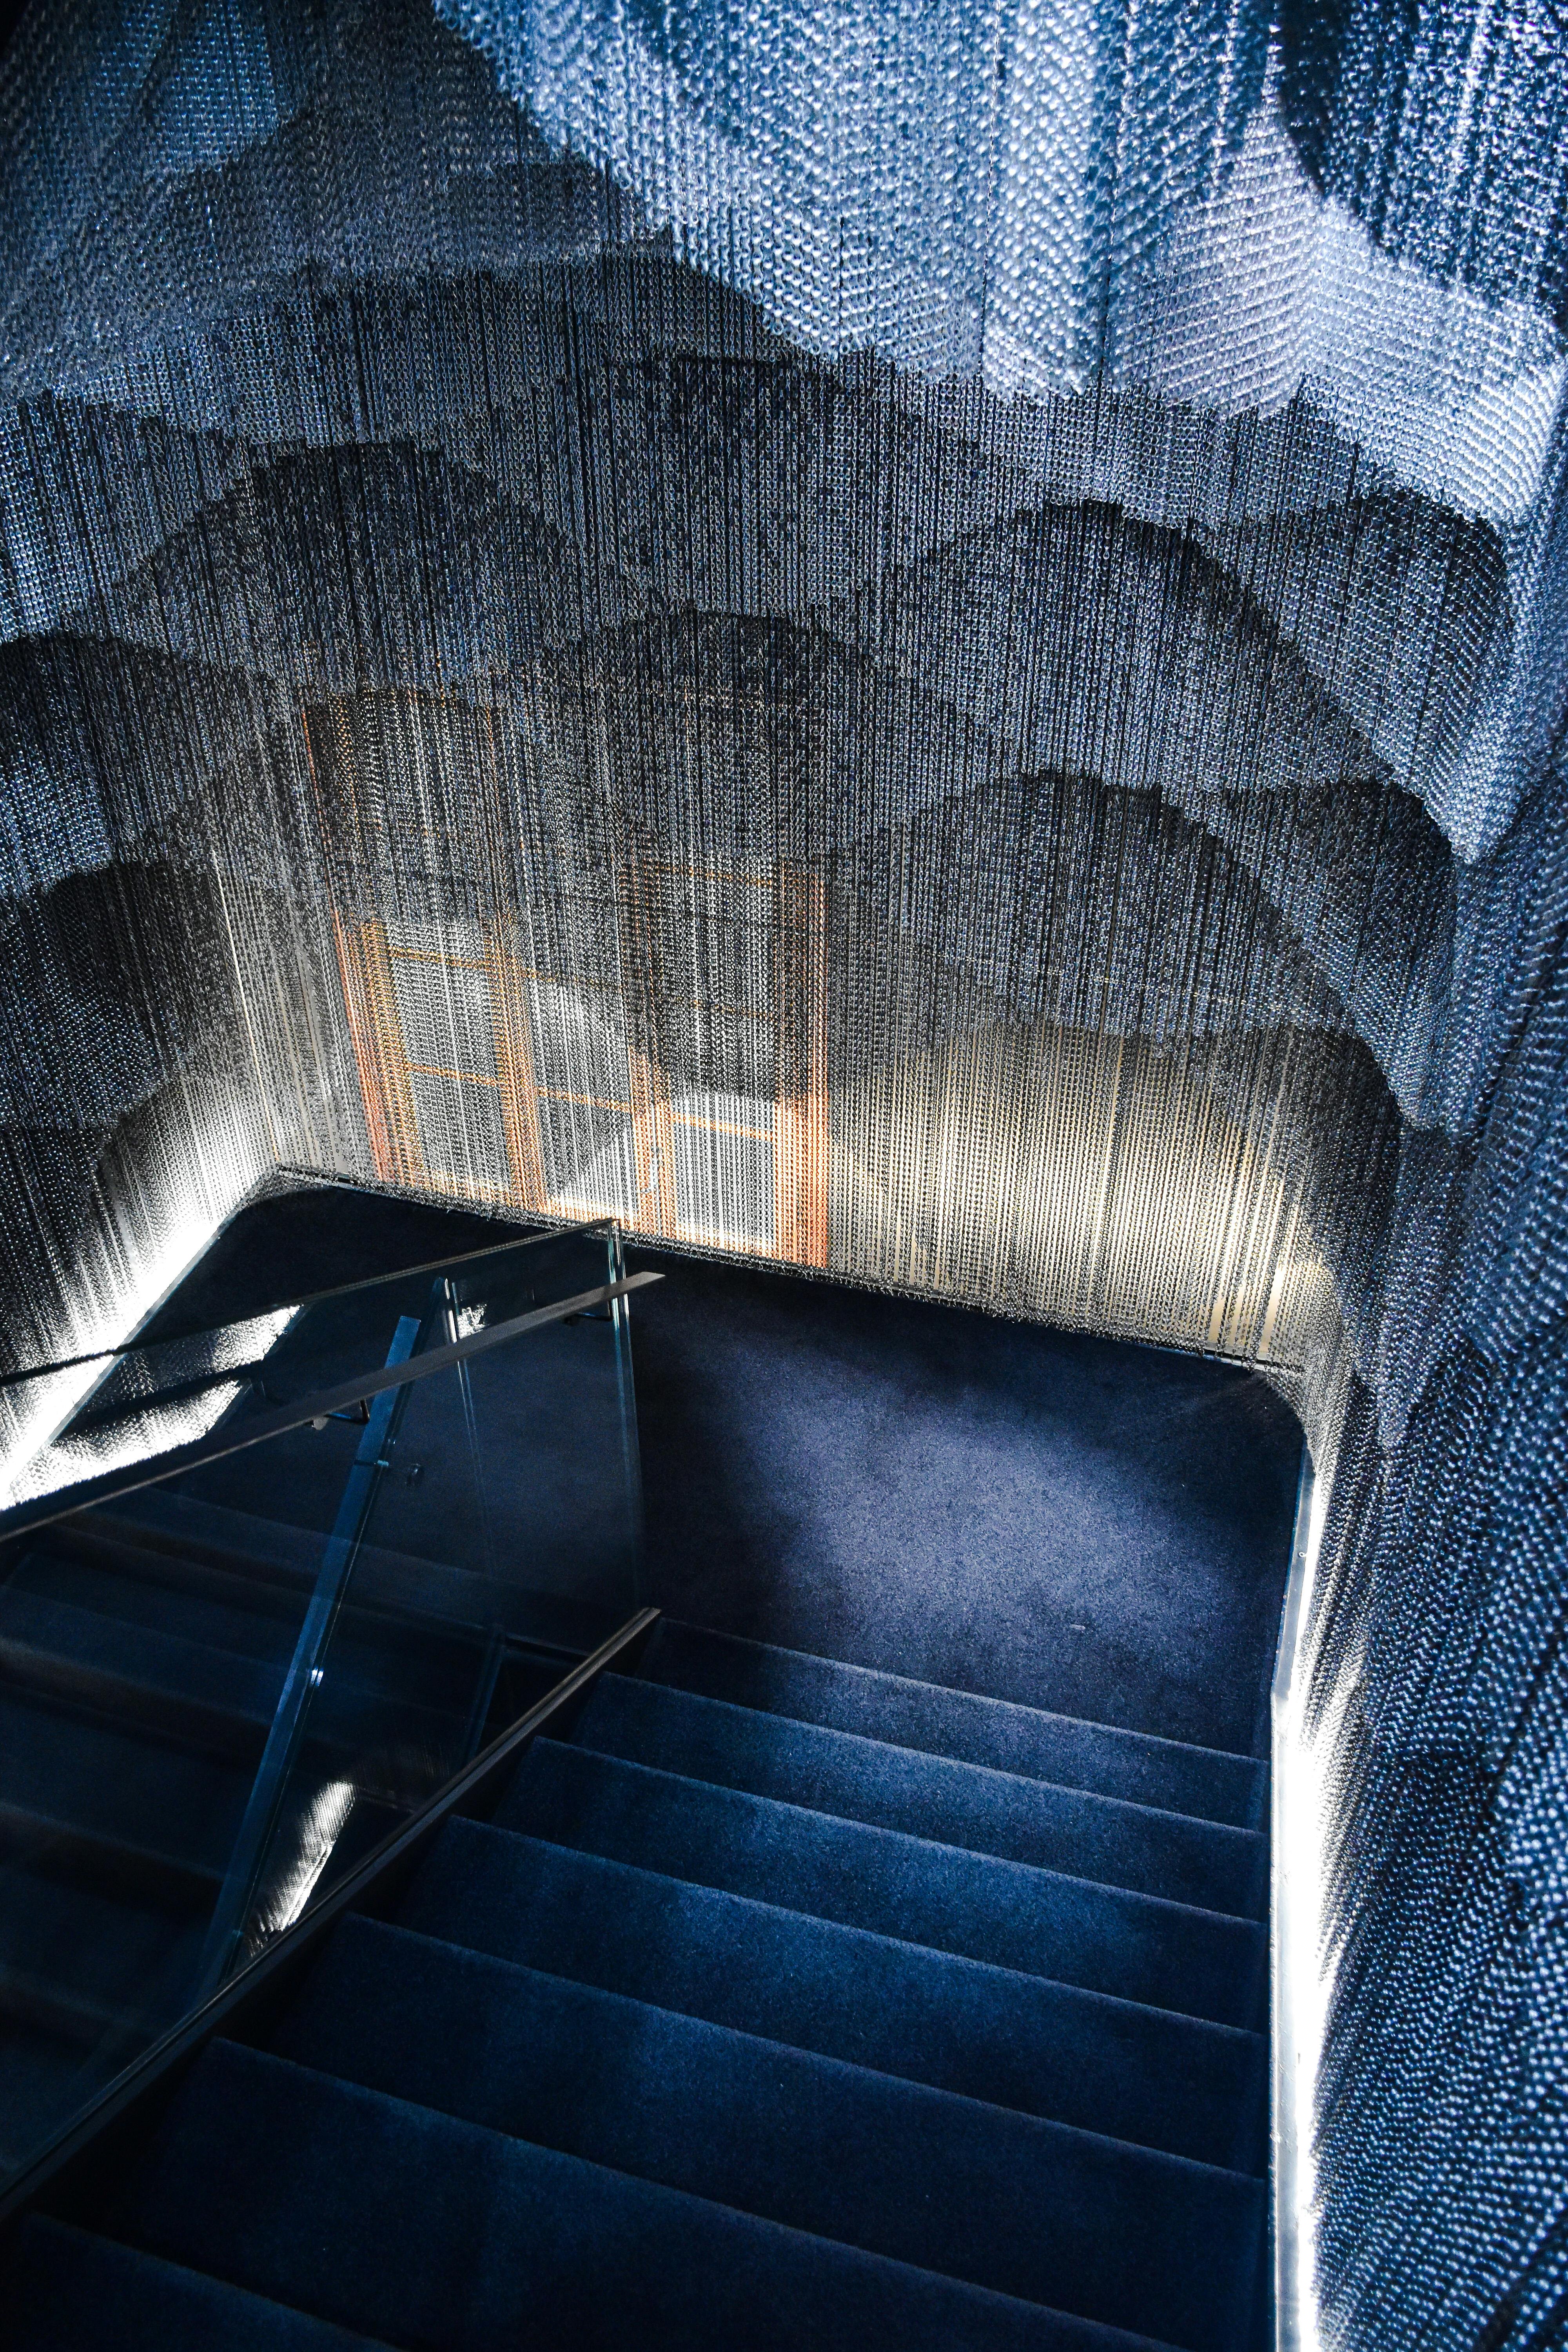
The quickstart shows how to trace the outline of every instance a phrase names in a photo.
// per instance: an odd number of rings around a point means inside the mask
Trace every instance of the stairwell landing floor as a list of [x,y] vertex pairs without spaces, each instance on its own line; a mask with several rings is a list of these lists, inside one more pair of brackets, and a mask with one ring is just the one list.
[[[678,1619],[773,1644],[1219,1750],[1265,1754],[1268,1690],[1289,1550],[1302,1438],[1293,1412],[1259,1376],[1167,1351],[1011,1322],[952,1307],[636,1246],[631,1260],[668,1277],[636,1301],[631,1323],[646,1493],[649,1598]],[[271,1197],[240,1211],[161,1313],[167,1326],[256,1312],[277,1299],[502,1240],[522,1227],[330,1184]]]

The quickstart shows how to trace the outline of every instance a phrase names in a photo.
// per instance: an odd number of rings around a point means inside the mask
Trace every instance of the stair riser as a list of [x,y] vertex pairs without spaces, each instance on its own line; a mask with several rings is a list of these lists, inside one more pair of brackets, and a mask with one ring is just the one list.
[[1257,1926],[783,1806],[540,1739],[497,1813],[498,1825],[791,1909],[1150,2005],[1252,2030],[1259,2023],[1266,1990],[1267,1940]]
[[1261,1827],[1267,1795],[1267,1769],[1253,1759],[1166,1741],[709,1632],[665,1620],[639,1671],[645,1679],[707,1696],[903,1747],[1246,1829]]
[[[225,1614],[299,1626],[319,1574],[326,1530],[289,1529],[179,1496],[161,1497],[162,1522],[142,1526],[132,1517],[103,1526],[101,1512],[74,1521],[56,1541],[61,1558],[89,1559],[131,1583],[202,1603]],[[456,1657],[460,1674],[473,1643],[482,1645],[498,1622],[519,1642],[538,1641],[575,1661],[614,1628],[601,1609],[559,1596],[519,1591],[515,1583],[367,1545],[358,1553],[342,1638],[427,1671]],[[260,1525],[265,1535],[285,1538],[285,1557],[247,1546],[247,1533]],[[231,1634],[235,1646],[249,1651],[251,1641]]]
[[239,1562],[221,1553],[205,1558],[199,1549],[184,1549],[173,1536],[163,1544],[150,1537],[136,1539],[94,1525],[88,1517],[69,1521],[68,1533],[57,1535],[48,1549],[63,1559],[79,1558],[132,1584],[142,1583],[255,1616],[294,1624],[301,1619],[314,1580],[313,1573],[273,1574],[261,1563]]
[[1180,2343],[1215,2352],[1240,2340],[1264,2211],[1261,2184],[966,2100],[510,1966],[371,1921],[346,1922],[277,2039],[279,2054],[426,2107],[968,2283],[1136,2331],[1161,2326]]
[[50,2352],[101,2352],[106,2313],[111,2313],[116,2352],[175,2352],[182,2346],[223,2347],[225,2352],[379,2352],[370,2340],[241,2292],[195,2272],[172,2265],[81,2230],[35,2215],[26,2226],[10,2283],[11,2313],[18,2342],[50,2347]]
[[1267,1911],[1267,1842],[1251,1833],[962,1763],[614,1676],[605,1676],[574,1733],[574,1743],[637,1762],[853,1820],[1238,1916],[1258,1918]]
[[[279,1585],[230,1559],[227,1569],[207,1564],[173,1549],[139,1551],[88,1533],[81,1523],[72,1522],[69,1542],[60,1538],[54,1557],[36,1552],[28,1557],[26,1590],[46,1594],[52,1589],[45,1569],[57,1561],[68,1573],[82,1561],[114,1578],[121,1597],[114,1603],[101,1591],[98,1601],[107,1623],[150,1624],[175,1635],[189,1630],[196,1643],[287,1665],[315,1583],[324,1537],[313,1539],[315,1557],[309,1571]],[[419,1621],[365,1606],[364,1579],[357,1575],[334,1632],[334,1652],[359,1681],[369,1684],[414,1671],[442,1685],[439,1696],[454,1699],[471,1671],[470,1659],[488,1641],[488,1628],[435,1620]],[[195,1616],[186,1620],[177,1605],[183,1601],[194,1604]]]
[[1260,2173],[1266,2162],[1265,2040],[899,1942],[467,1822],[451,1822],[398,1915],[405,1925],[508,1960],[942,2089],[1238,2171]]
[[60,1989],[0,1965],[0,2020],[58,2038],[82,2049],[92,2049],[122,2022],[116,2013],[96,2004],[77,2000]]
[[75,2010],[84,2021],[99,2021],[93,2034],[120,2018],[169,2020],[188,1996],[202,1940],[203,1915],[146,1909],[38,1872],[27,1872],[7,1867],[0,1891],[0,1969],[8,1983],[19,1988],[44,1988],[63,2011],[57,2021],[35,2007],[29,2012],[52,2030],[69,2031],[64,2010]]
[[210,1912],[221,1885],[221,1875],[81,1828],[69,1822],[36,1814],[0,1801],[0,1853],[74,1885],[173,1914],[201,1915]]
[[218,2044],[195,2070],[114,2221],[117,2231],[164,2257],[212,2269],[237,2284],[395,2342],[458,2352],[522,2344],[663,2352],[884,2352],[949,2344],[971,2352],[1153,2352],[1146,2344],[976,2291],[343,2084],[258,2054]]
[[[490,1825],[453,1821],[394,1922],[344,1920],[275,2033],[277,2054],[209,2044],[82,2266],[102,2272],[123,2352],[143,2311],[162,2314],[159,2349],[188,2336],[314,2352],[416,2340],[437,2352],[488,2352],[499,2342],[864,2352],[948,2342],[975,2352],[1252,2352],[1266,2299],[1266,1840],[1222,1819],[1140,1802],[1154,1786],[1246,1811],[1264,1785],[1251,1764],[949,1694],[813,1660],[717,1654],[670,1635],[648,1680],[603,1677],[566,1745],[537,1739]],[[142,1909],[150,1988],[202,1934],[268,1717],[246,1698],[293,1612],[289,1560],[251,1562],[170,1524],[138,1542],[101,1527],[75,1557],[36,1551],[0,1604],[0,1730],[15,1784],[0,1811],[0,1853]],[[31,1955],[0,1933],[0,2042],[23,2108],[156,2031],[149,2001],[53,1965],[63,1920],[45,1904]],[[408,1664],[462,1678],[461,1643],[431,1645],[403,1606],[345,1617],[308,1740],[318,1772],[351,1757],[362,1783],[384,1738],[382,1675],[355,1675],[356,1643],[388,1668],[406,1739]],[[143,1850],[141,1814],[177,1828],[190,1853]],[[192,1641],[181,1603],[242,1646]],[[69,2318],[26,2352],[73,2352]],[[423,1727],[433,1756],[449,1728],[438,1702]],[[53,1817],[56,1780],[82,1818]],[[103,1614],[75,1598],[98,1576]],[[356,1804],[351,1845],[377,1810]],[[386,1555],[395,1582],[419,1567]]]
[[0,1638],[0,1682],[21,1696],[38,1696],[89,1709],[132,1728],[141,1727],[233,1763],[256,1765],[265,1746],[268,1719],[257,1719],[197,1700],[176,1689],[151,1687],[99,1666]]

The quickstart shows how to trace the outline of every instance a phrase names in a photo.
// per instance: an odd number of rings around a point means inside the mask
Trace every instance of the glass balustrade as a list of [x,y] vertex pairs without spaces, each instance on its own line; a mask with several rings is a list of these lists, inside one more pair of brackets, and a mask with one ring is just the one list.
[[455,1286],[463,1334],[497,1326],[601,1284],[613,1227],[601,1223],[531,1236],[455,1259],[280,1302],[258,1315],[194,1329],[182,1328],[170,1309],[153,1317],[144,1331],[117,1349],[0,1378],[10,1437],[0,1505],[14,1508],[76,1487],[107,1484],[142,1460],[206,1448],[216,1433],[232,1444],[286,1413],[293,1403],[356,1379],[371,1361],[380,1362],[401,1318],[426,1325],[436,1276]]
[[617,1234],[604,1226],[552,1234],[295,1302],[247,1323],[152,1337],[100,1364],[0,1515],[0,2169],[25,2163],[96,2091],[281,1931],[638,1606],[641,1491],[626,1295]]

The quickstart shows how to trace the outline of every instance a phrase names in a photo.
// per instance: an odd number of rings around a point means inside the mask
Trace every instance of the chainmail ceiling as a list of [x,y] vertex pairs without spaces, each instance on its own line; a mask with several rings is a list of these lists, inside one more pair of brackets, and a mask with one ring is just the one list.
[[1327,1935],[1336,1970],[1319,2108],[1321,2321],[1343,2345],[1542,2347],[1568,2334],[1568,1609],[1564,1605],[1568,1257],[1568,859],[1561,774],[1568,69],[1549,0],[1362,0],[1268,16],[1222,0],[894,0],[755,9],[402,0],[60,0],[31,10],[0,68],[5,328],[0,358],[0,940],[6,1333],[16,1360],[57,1354],[110,1328],[149,1264],[284,1170],[561,1218],[612,1211],[641,1232],[1259,1363],[1300,1409],[1332,1499],[1306,1644],[1328,1822]]

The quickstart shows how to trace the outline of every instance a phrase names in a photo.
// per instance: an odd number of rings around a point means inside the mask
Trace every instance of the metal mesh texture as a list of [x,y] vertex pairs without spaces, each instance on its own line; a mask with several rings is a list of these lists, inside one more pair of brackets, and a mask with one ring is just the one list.
[[564,1219],[611,1211],[642,1233],[1259,1363],[1300,1408],[1333,1496],[1307,1645],[1330,1827],[1326,1917],[1337,1969],[1320,2111],[1323,2328],[1346,2346],[1545,2346],[1568,2335],[1563,1306],[1568,1297],[1568,868],[1557,748],[1563,684],[1564,28],[1546,0],[1355,0],[1269,16],[1217,0],[513,5],[481,0],[56,0],[30,11],[1,66],[0,338],[0,1137],[6,1347],[25,1362],[108,1332],[147,1270],[283,1169]]

